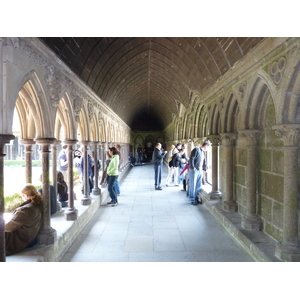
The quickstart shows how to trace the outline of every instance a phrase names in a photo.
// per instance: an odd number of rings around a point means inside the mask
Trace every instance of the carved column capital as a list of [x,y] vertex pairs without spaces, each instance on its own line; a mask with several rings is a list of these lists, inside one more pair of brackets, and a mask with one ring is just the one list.
[[239,133],[240,136],[246,138],[247,140],[248,146],[257,146],[258,144],[258,142],[262,132],[261,130],[251,129],[246,129],[244,130],[240,130]]
[[210,135],[206,137],[208,138],[208,139],[212,144],[212,146],[218,146],[221,141],[221,139],[220,135]]
[[224,146],[233,146],[235,141],[237,137],[237,134],[235,133],[221,133],[220,135],[223,147]]
[[284,146],[288,146],[297,147],[299,146],[300,136],[300,124],[283,124],[281,125],[275,125],[271,128],[274,130],[275,130],[275,135],[283,138]]
[[86,140],[81,140],[80,143],[81,144],[84,146],[88,146],[90,143],[90,141]]
[[19,139],[19,143],[23,145],[33,145],[37,142],[32,139]]
[[79,140],[73,139],[65,139],[67,140],[63,140],[63,143],[69,146],[75,145],[78,141]]
[[57,139],[53,138],[35,138],[34,140],[37,144],[44,145],[52,145],[55,141]]

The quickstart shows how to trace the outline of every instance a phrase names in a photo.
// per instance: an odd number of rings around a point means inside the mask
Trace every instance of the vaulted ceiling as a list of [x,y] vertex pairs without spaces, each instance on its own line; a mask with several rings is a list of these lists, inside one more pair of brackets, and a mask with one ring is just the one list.
[[191,91],[203,92],[228,71],[236,62],[240,60],[264,38],[256,37],[241,37],[235,38],[223,37],[219,38],[215,37],[150,37],[121,37],[42,37],[41,40],[88,86],[117,114],[134,130],[163,130],[172,120],[172,114],[178,115],[180,103],[186,107],[189,105]]

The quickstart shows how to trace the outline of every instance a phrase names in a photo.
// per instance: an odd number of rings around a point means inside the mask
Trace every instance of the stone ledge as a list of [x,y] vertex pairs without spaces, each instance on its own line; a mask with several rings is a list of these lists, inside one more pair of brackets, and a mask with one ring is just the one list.
[[75,208],[78,212],[77,220],[73,221],[66,221],[64,214],[65,208],[51,217],[51,227],[57,231],[57,239],[54,244],[48,245],[36,245],[30,248],[28,248],[14,255],[9,256],[5,257],[7,262],[55,262],[59,261],[67,250],[78,236],[82,230],[87,224],[90,220],[94,214],[99,208],[100,204],[100,196],[91,196],[92,201],[91,205],[85,206],[79,204],[77,208],[76,203],[81,200],[75,200]]
[[275,255],[276,244],[277,242],[262,231],[255,231],[243,229],[241,226],[241,220],[242,216],[236,212],[226,212],[221,209],[221,200],[211,200],[208,192],[202,189],[200,193],[200,196],[205,206],[216,219],[232,236],[251,256],[255,261],[260,262],[281,262]]
[[[66,221],[64,213],[66,208],[64,208],[51,217],[51,227],[57,231],[57,239],[53,245],[36,245],[26,249],[17,254],[6,257],[6,262],[58,262],[62,257],[94,215],[96,212],[109,196],[108,192],[106,188],[101,188],[100,195],[90,195],[91,199],[91,205],[81,205],[81,199],[74,200],[74,206],[78,211],[77,220],[73,221]],[[130,169],[129,165],[119,174],[119,182],[122,182]],[[77,192],[80,194],[80,188]]]

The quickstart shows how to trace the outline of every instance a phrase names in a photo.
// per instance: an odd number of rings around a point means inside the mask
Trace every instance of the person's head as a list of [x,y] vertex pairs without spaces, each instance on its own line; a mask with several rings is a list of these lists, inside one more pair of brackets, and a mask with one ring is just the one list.
[[75,150],[74,153],[74,158],[79,157],[81,157],[82,154],[80,150]]
[[25,202],[30,200],[32,204],[38,205],[42,203],[42,197],[35,187],[31,184],[26,184],[24,188],[21,191],[21,195]]
[[156,143],[156,148],[160,150],[162,147],[161,143]]
[[66,144],[62,146],[62,150],[66,152],[68,147]]
[[171,145],[169,149],[170,150],[172,150],[176,147],[173,145]]
[[206,141],[206,142],[203,143],[201,147],[203,151],[207,151],[208,146],[209,148],[210,143]]
[[182,148],[182,144],[181,143],[177,143],[176,147],[178,150]]
[[64,176],[62,172],[61,171],[57,171],[57,182],[64,182]]
[[110,155],[115,155],[119,154],[118,150],[114,147],[109,147],[109,151]]
[[184,151],[182,150],[184,149],[179,149],[178,154],[180,157],[182,155]]

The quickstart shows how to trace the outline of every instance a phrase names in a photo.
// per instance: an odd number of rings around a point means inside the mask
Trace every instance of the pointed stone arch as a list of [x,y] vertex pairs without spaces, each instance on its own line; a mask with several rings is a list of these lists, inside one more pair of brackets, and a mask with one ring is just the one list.
[[21,131],[21,138],[26,139],[30,139],[42,137],[52,137],[53,133],[53,124],[52,113],[50,109],[42,87],[38,77],[35,72],[31,72],[26,78],[27,79],[19,91],[15,106],[17,112],[20,119]]
[[54,136],[55,136],[57,140],[72,139],[77,139],[76,126],[76,124],[74,112],[71,101],[68,95],[69,94],[64,94],[62,98],[60,100],[57,107],[55,123]]
[[99,141],[104,142],[106,141],[106,128],[103,116],[102,115],[100,111],[98,114],[98,119],[99,135]]
[[197,116],[197,130],[195,138],[196,137],[203,137],[207,135],[208,129],[208,114],[205,106],[204,105],[200,105],[198,109]]
[[285,95],[284,101],[280,101],[280,106],[278,111],[283,113],[279,116],[280,120],[277,122],[282,124],[287,123],[292,124],[296,123],[300,123],[300,96],[299,98],[300,90],[300,62],[298,62],[298,63],[295,67],[288,85]]
[[238,128],[239,109],[239,105],[237,100],[234,94],[232,92],[226,102],[224,112],[222,115],[221,124],[221,132],[237,132]]
[[220,113],[217,105],[215,103],[212,108],[210,110],[210,119],[209,126],[208,130],[210,131],[205,132],[205,135],[202,136],[206,136],[206,134],[209,134],[215,135],[220,133],[220,123],[221,125],[220,118]]
[[79,117],[80,120],[78,125],[80,133],[81,139],[81,140],[85,141],[89,141],[90,139],[90,128],[89,124],[88,111],[86,107],[87,106],[83,106],[80,112]]
[[243,127],[246,129],[259,129],[262,127],[264,114],[264,109],[268,100],[271,95],[269,87],[266,83],[261,77],[257,77],[255,80],[251,90],[249,94],[249,97],[246,102],[244,106],[243,112],[243,116],[241,116],[244,121]]

